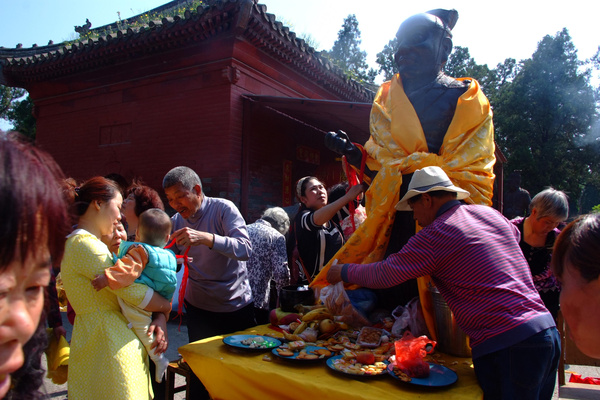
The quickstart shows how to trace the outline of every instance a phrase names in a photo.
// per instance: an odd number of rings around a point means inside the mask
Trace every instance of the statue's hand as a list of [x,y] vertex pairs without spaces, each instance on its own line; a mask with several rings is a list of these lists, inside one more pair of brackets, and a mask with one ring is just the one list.
[[343,130],[339,130],[336,132],[328,132],[325,137],[325,146],[338,154],[345,155],[349,163],[357,167],[360,167],[362,158],[362,151],[352,143],[347,134]]
[[337,153],[342,155],[346,155],[352,152],[356,147],[350,140],[347,134],[343,131],[339,130],[338,132],[328,132],[325,137],[325,146],[331,150]]

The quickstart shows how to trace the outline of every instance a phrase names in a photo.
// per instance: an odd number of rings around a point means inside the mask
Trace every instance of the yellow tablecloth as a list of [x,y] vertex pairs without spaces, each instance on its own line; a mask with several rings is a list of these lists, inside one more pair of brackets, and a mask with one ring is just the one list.
[[[325,362],[302,363],[280,359],[269,352],[257,352],[229,347],[222,340],[225,335],[212,337],[188,344],[179,348],[180,353],[203,383],[214,400],[267,399],[333,399],[337,400],[360,399],[387,399],[391,398],[414,399],[482,399],[483,395],[477,381],[469,359],[443,356],[446,366],[456,371],[458,375],[458,381],[453,385],[443,388],[419,387],[401,382],[389,376],[358,380],[349,378],[328,368]],[[234,334],[253,334],[276,333],[266,325],[261,325]],[[271,362],[263,361],[264,354],[270,354],[274,360]],[[458,361],[456,365],[451,365],[454,361]]]

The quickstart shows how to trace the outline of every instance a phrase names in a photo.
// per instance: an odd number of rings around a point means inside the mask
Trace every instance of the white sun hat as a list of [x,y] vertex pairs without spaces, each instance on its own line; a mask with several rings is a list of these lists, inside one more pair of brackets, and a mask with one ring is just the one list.
[[415,171],[409,184],[407,193],[403,197],[396,205],[395,209],[399,211],[409,211],[412,209],[408,204],[408,200],[418,195],[429,192],[440,190],[457,193],[457,199],[460,200],[468,198],[471,194],[469,192],[458,187],[453,184],[447,175],[440,167],[434,166],[429,166]]

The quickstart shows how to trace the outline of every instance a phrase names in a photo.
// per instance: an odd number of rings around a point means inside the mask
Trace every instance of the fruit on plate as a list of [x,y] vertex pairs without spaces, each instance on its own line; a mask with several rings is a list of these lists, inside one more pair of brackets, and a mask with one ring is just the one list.
[[311,311],[307,313],[302,317],[302,321],[307,322],[318,320],[330,319],[333,320],[333,315],[325,308],[320,308]]
[[294,309],[300,314],[305,314],[315,309],[321,308],[325,308],[325,305],[321,304],[315,305],[308,305],[298,304],[294,306]]
[[332,319],[327,318],[322,320],[321,320],[319,324],[319,331],[322,333],[329,333],[337,329],[337,325],[336,324]]
[[357,362],[358,362],[365,365],[370,365],[375,363],[375,356],[373,353],[366,351],[362,351],[357,353],[356,358]]

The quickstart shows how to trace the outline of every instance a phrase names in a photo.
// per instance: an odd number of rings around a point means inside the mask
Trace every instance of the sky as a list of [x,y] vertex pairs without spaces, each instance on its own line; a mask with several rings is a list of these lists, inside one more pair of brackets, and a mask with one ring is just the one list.
[[[356,15],[361,33],[361,48],[367,52],[367,61],[371,67],[377,68],[376,55],[394,37],[401,22],[409,16],[435,8],[455,8],[459,13],[459,19],[453,31],[455,46],[468,47],[470,54],[478,64],[487,64],[491,69],[509,57],[518,60],[530,58],[535,51],[540,40],[547,35],[553,36],[563,28],[567,28],[581,60],[594,56],[600,45],[600,36],[597,28],[600,11],[600,1],[581,0],[536,2],[529,0],[484,1],[478,0],[423,0],[410,2],[398,0],[259,0],[267,6],[267,12],[272,13],[300,37],[310,37],[317,50],[330,50],[345,19],[350,14]],[[116,21],[120,17],[124,19],[164,4],[168,0],[0,0],[0,47],[13,48],[20,42],[26,49],[35,43],[41,46],[52,40],[56,43],[77,38],[74,25],[84,25],[87,17],[94,28]]]
[[[529,58],[535,52],[538,42],[546,35],[553,35],[567,27],[581,60],[590,57],[597,51],[600,41],[597,27],[600,10],[600,2],[584,0],[537,2],[525,0],[484,1],[478,0],[423,0],[411,2],[392,0],[259,0],[267,6],[267,11],[275,15],[301,37],[310,35],[318,50],[330,50],[345,19],[350,14],[355,14],[361,31],[362,49],[366,51],[369,64],[374,68],[376,55],[394,36],[401,22],[411,15],[436,8],[455,8],[459,13],[459,19],[453,31],[455,46],[468,47],[471,55],[478,64],[487,64],[491,69],[509,57],[519,60]],[[26,48],[33,44],[46,45],[50,39],[57,43],[75,38],[74,25],[83,25],[88,17],[94,28],[116,21],[119,11],[122,19],[127,18],[166,3],[164,0],[0,0],[0,46],[13,49],[19,42]]]

